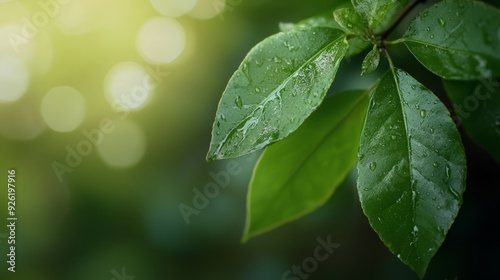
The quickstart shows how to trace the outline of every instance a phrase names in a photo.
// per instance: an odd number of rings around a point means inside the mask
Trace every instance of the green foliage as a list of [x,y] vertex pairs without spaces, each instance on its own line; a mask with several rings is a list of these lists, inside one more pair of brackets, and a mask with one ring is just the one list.
[[[354,91],[341,93],[325,99],[321,107],[310,116],[299,129],[282,141],[271,146],[265,150],[256,166],[250,185],[248,200],[247,223],[243,240],[309,213],[325,203],[344,179],[355,164],[361,128],[366,112],[368,101],[367,91]],[[266,204],[270,207],[260,207]]]
[[499,23],[500,11],[481,2],[460,0],[444,0],[419,13],[409,26],[402,40],[408,47],[415,57],[429,70],[445,79],[464,80],[474,80],[500,75],[500,27]]
[[457,214],[462,201],[461,196],[465,189],[465,155],[458,132],[446,108],[435,95],[404,71],[396,69],[384,76],[372,94],[360,142],[358,160],[358,192],[363,210],[371,225],[388,248],[422,277],[430,260],[443,241]]
[[[395,67],[389,52],[391,45],[404,43],[419,62],[432,72],[442,77],[449,96],[468,135],[480,146],[500,162],[500,91],[490,83],[500,75],[500,10],[481,2],[466,0],[443,0],[421,11],[412,19],[403,36],[393,41],[386,40],[406,15],[422,1],[366,0],[352,0],[352,5],[345,5],[295,24],[281,24],[281,32],[266,39],[251,50],[231,79],[222,97],[216,114],[208,160],[234,158],[267,146],[255,168],[248,192],[247,217],[243,241],[309,213],[324,204],[336,190],[356,163],[358,174],[358,193],[362,208],[372,227],[384,243],[401,261],[409,266],[422,278],[429,263],[443,242],[458,213],[465,188],[466,166],[465,154],[459,133],[446,107],[432,92],[406,72]],[[381,53],[389,60],[390,70],[369,89],[339,93],[325,99],[343,58],[360,53],[370,45],[374,46],[361,64],[362,76],[378,69]],[[459,113],[465,103],[467,112]]]

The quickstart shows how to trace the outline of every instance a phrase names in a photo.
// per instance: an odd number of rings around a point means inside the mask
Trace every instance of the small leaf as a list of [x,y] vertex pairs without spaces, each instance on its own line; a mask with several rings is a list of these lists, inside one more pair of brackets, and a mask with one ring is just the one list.
[[333,18],[330,12],[326,12],[319,14],[306,19],[300,21],[296,23],[280,23],[279,26],[281,32],[287,32],[293,30],[298,30],[309,29],[317,27],[327,27],[341,30],[340,26]]
[[455,112],[467,135],[479,146],[488,152],[500,164],[500,82],[491,79],[485,80],[468,82],[460,81],[448,81],[444,80],[444,84],[447,93],[453,104]]
[[208,160],[238,157],[262,148],[287,136],[299,127],[303,122],[321,103],[335,76],[341,61],[347,52],[348,44],[342,32],[331,28],[324,28],[319,27],[305,30],[294,30],[284,33],[279,33],[264,40],[252,49],[232,77],[221,99],[217,112],[213,128],[210,150],[207,156]]
[[[326,27],[340,30],[345,31],[334,19],[332,16],[332,12],[322,13],[318,15],[308,18],[297,23],[280,23],[280,31],[287,32],[293,30],[300,30],[309,29],[317,27]],[[365,49],[369,44],[368,42],[364,41],[359,37],[349,38],[349,49],[346,54],[346,57],[350,57],[355,55],[359,53]],[[348,7],[348,5],[341,3],[338,7],[338,9],[342,9]]]
[[367,54],[362,63],[361,69],[362,69],[361,75],[363,75],[371,73],[376,70],[379,64],[380,58],[380,54],[379,50],[375,47]]
[[387,247],[403,262],[408,265],[422,278],[431,259],[440,247],[458,212],[465,187],[466,164],[464,151],[459,134],[446,108],[435,95],[404,71],[396,69],[391,73],[387,73],[372,94],[361,137],[358,158],[358,192],[363,210],[373,228]]
[[359,137],[368,102],[367,93],[362,91],[351,91],[337,94],[326,99],[318,110],[311,115],[298,130],[285,139],[266,148],[256,166],[250,185],[247,198],[247,218],[243,241],[309,213],[324,204],[338,187],[355,164]]
[[409,3],[409,0],[352,0],[352,3],[355,9],[361,17],[362,20],[366,27],[376,32],[383,30],[388,27],[392,20],[397,14],[401,9],[405,5]]
[[346,8],[341,8],[334,11],[333,14],[335,20],[342,28],[342,29],[348,33],[362,35],[366,33],[365,28],[361,19],[358,13],[351,7],[344,7]]
[[404,36],[403,41],[416,58],[429,70],[443,78],[448,79],[469,80],[484,79],[500,75],[500,10],[481,2],[461,0],[444,0],[419,13],[410,24]]

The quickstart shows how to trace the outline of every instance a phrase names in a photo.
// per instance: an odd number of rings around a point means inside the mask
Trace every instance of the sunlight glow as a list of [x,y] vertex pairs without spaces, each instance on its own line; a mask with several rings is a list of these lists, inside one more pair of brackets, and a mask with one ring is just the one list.
[[142,57],[149,62],[156,63],[170,63],[177,59],[181,54],[185,48],[186,44],[186,34],[185,30],[181,24],[175,20],[166,18],[153,18],[145,23],[142,27],[137,37],[137,48]]
[[131,110],[136,110],[142,108],[149,99],[150,99],[153,87],[151,84],[151,77],[142,66],[134,62],[123,62],[114,66],[108,73],[104,85],[106,98],[113,108],[124,111]]
[[60,132],[70,132],[77,128],[82,122],[85,116],[85,102],[81,94],[74,88],[66,86],[52,88],[42,99],[41,110],[42,116],[49,127],[55,131]]
[[30,77],[27,69],[23,61],[16,57],[8,56],[0,57],[0,102],[10,102],[15,101],[22,97],[25,93],[28,87]]
[[156,10],[161,14],[170,17],[178,17],[183,15],[191,10],[196,4],[197,0],[150,0],[151,3]]

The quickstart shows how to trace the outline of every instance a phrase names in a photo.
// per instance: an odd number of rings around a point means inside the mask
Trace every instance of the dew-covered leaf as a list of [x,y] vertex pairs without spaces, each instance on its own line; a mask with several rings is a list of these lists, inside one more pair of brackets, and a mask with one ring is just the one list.
[[374,33],[381,31],[387,28],[397,14],[404,6],[410,2],[409,0],[352,0],[352,4],[360,16],[365,26],[374,31]]
[[213,128],[211,144],[207,159],[212,160],[237,157],[255,151],[284,138],[299,127],[303,122],[321,103],[335,76],[341,61],[347,52],[348,44],[343,33],[339,30],[321,27],[302,30],[294,30],[274,35],[264,40],[252,49],[231,78],[219,104]]
[[[345,29],[338,24],[334,18],[331,11],[322,13],[295,23],[280,23],[279,27],[282,32],[287,32],[293,30],[300,30],[309,29],[317,27],[325,27],[345,31]],[[354,56],[364,50],[370,43],[363,40],[359,37],[354,37],[349,39],[349,48],[345,56],[348,57]],[[343,9],[347,7],[350,7],[350,3],[343,3],[338,5],[336,10],[332,10],[334,14],[337,9]]]
[[363,75],[371,73],[376,70],[379,64],[380,58],[380,54],[379,50],[375,47],[367,54],[362,63],[361,69],[362,69],[361,75]]
[[453,104],[454,110],[467,135],[479,146],[488,152],[496,161],[500,163],[500,82],[491,79],[478,81],[444,81],[444,85],[447,93]]
[[351,7],[347,7],[338,9],[333,12],[333,16],[335,20],[346,33],[356,34],[360,35],[364,35],[366,32],[365,27],[358,13]]
[[439,248],[459,211],[465,186],[466,166],[465,155],[460,136],[446,108],[435,95],[404,71],[396,69],[384,76],[372,94],[360,141],[360,148],[358,156],[358,192],[363,210],[373,228],[387,247],[404,263],[408,265],[422,278],[431,259]]
[[420,12],[411,22],[404,36],[403,41],[415,57],[429,70],[445,79],[468,80],[486,79],[490,77],[500,75],[500,10],[481,2],[464,0],[444,0]]
[[285,139],[266,148],[256,166],[250,185],[247,198],[247,218],[243,241],[264,232],[309,213],[324,204],[334,192],[355,164],[361,128],[366,111],[368,100],[367,93],[363,91],[351,91],[337,94],[331,97],[326,98],[322,105],[304,123],[301,127]]

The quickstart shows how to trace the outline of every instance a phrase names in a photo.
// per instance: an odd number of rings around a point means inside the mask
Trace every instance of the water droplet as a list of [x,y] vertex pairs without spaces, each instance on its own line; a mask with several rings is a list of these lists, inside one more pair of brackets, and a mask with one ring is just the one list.
[[428,12],[426,10],[423,15],[425,17],[429,16],[428,15]]
[[261,89],[260,91],[260,88],[256,87],[255,90],[256,93],[260,93]]
[[217,130],[216,135],[220,135],[221,134],[219,130],[218,132]]
[[431,30],[430,27],[427,27],[426,30],[429,31]]
[[292,91],[292,96],[295,97],[297,96],[297,92],[296,91]]
[[451,176],[451,170],[450,166],[446,165],[446,176],[448,180]]
[[274,57],[274,62],[276,63],[280,63],[283,61],[278,57]]
[[412,90],[415,90],[417,88],[415,87],[417,86],[413,85],[411,86]]
[[238,96],[235,101],[236,106],[240,109],[241,109],[243,105],[242,100],[240,96]]
[[216,125],[219,129],[220,125],[220,122],[218,121],[217,120]]
[[222,121],[226,121],[226,117],[225,114],[222,113],[220,116],[220,118]]
[[369,165],[370,170],[373,171],[375,170],[377,166],[376,162],[371,162]]
[[420,109],[420,105],[416,104],[415,107],[416,109]]
[[434,129],[432,128],[430,128],[430,133],[433,134],[434,133]]
[[439,163],[438,162],[434,162],[433,165],[435,168],[439,167]]
[[249,70],[248,63],[246,62],[244,62],[241,67],[242,67],[241,69],[246,77],[247,77],[247,78],[250,82],[251,80],[249,73]]
[[438,21],[440,25],[440,26],[444,27],[446,22],[445,21],[445,20],[441,18],[439,19],[438,20]]
[[423,153],[423,156],[426,157],[427,157],[427,153]]
[[435,36],[433,34],[429,36],[431,37],[429,38],[434,39]]
[[393,135],[391,137],[392,140],[396,140],[397,138],[397,136]]
[[426,111],[425,110],[421,110],[420,112],[420,116],[423,118],[427,117],[426,116]]
[[306,102],[308,102],[308,104],[312,104],[314,102],[310,99]]
[[354,26],[350,23],[347,24],[348,28],[352,28]]

